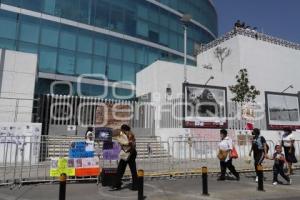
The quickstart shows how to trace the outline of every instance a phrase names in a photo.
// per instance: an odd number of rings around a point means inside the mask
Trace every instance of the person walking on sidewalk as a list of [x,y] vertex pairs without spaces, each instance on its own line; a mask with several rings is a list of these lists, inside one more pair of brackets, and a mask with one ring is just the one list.
[[281,182],[278,181],[278,174],[279,174],[286,180],[289,185],[290,183],[291,185],[292,181],[289,176],[287,176],[284,172],[284,164],[287,162],[283,153],[282,152],[282,146],[280,145],[276,145],[275,148],[275,152],[272,157],[271,160],[274,160],[273,171],[273,185],[276,185]]
[[218,157],[220,160],[221,176],[217,179],[220,181],[226,180],[225,179],[225,175],[227,168],[229,169],[231,173],[235,176],[237,180],[241,180],[240,179],[239,173],[236,170],[232,163],[231,152],[233,148],[233,144],[231,139],[227,136],[227,130],[223,129],[221,131],[220,129],[220,134],[221,140],[219,144],[218,143],[219,152]]
[[253,150],[254,163],[256,175],[256,180],[254,181],[258,182],[258,166],[261,166],[263,161],[266,156],[267,158],[268,147],[266,141],[264,137],[260,135],[260,130],[256,128],[254,128],[252,132],[253,137],[251,149],[249,153],[249,156],[251,156]]
[[137,155],[135,135],[131,132],[131,128],[128,125],[124,124],[121,126],[121,130],[113,134],[113,137],[117,138],[118,141],[121,146],[120,159],[117,170],[117,175],[116,180],[113,186],[113,188],[117,189],[121,189],[122,181],[121,181],[126,169],[128,163],[132,176],[132,184],[131,189],[133,190],[137,190],[137,178],[136,159]]
[[293,175],[292,165],[293,163],[297,163],[297,159],[295,155],[295,150],[294,143],[295,141],[293,133],[291,128],[284,128],[284,133],[282,137],[282,145],[284,149],[284,151],[285,157],[288,163],[288,171],[289,175]]

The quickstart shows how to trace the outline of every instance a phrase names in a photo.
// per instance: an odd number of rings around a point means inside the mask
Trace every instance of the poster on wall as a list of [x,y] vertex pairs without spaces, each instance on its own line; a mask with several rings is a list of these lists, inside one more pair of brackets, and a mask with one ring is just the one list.
[[[39,161],[40,146],[41,132],[41,128],[42,124],[38,123],[28,123],[0,122],[0,152],[7,152],[6,154],[0,154],[0,160],[7,160],[7,162],[16,162],[14,161],[21,162],[23,158],[24,162],[38,163]],[[17,156],[15,159],[11,160],[12,156],[14,158],[16,154]],[[6,145],[9,144],[9,147]],[[9,150],[7,151],[7,147]]]
[[204,85],[200,85],[185,83],[183,86],[183,92],[184,96],[183,101],[183,124],[184,128],[227,128],[227,122],[226,118],[227,114],[227,92],[226,87],[221,87]]
[[281,93],[271,92],[265,92],[266,104],[266,113],[267,123],[268,129],[273,130],[279,130],[284,128],[285,127],[290,127],[294,129],[300,129],[300,122],[299,101],[299,96],[296,94]]

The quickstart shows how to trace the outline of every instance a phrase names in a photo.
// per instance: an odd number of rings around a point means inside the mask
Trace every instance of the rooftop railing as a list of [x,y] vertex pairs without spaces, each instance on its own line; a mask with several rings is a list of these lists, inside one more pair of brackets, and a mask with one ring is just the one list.
[[267,42],[278,45],[297,50],[300,50],[300,44],[293,42],[288,41],[283,39],[272,36],[262,33],[258,32],[258,31],[246,28],[241,28],[235,27],[234,29],[222,36],[207,44],[201,46],[198,51],[198,54],[206,51],[217,46],[226,41],[236,36],[241,35],[253,38],[257,40],[261,40]]

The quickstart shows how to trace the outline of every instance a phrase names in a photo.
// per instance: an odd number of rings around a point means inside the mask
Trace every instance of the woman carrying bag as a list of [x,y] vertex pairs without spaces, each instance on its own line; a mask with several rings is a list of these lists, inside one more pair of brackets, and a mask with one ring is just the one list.
[[[239,174],[236,170],[232,163],[233,155],[236,159],[237,157],[236,151],[233,147],[233,144],[231,139],[227,136],[227,130],[223,129],[221,131],[220,129],[220,134],[221,140],[219,144],[218,143],[219,150],[218,157],[220,161],[221,172],[221,176],[217,179],[220,181],[226,180],[225,179],[225,175],[227,167],[236,178],[236,180],[240,181],[240,177]],[[234,150],[234,152],[231,151]]]
[[122,184],[122,178],[125,172],[127,165],[128,164],[130,168],[132,176],[132,185],[131,189],[133,190],[137,190],[137,178],[136,161],[137,153],[136,149],[135,136],[131,131],[129,126],[124,124],[121,126],[121,130],[117,130],[113,135],[114,138],[118,141],[121,146],[120,156],[119,154],[120,160],[118,165],[116,181],[113,187],[113,188],[118,189],[120,189]]
[[295,154],[294,140],[295,141],[292,131],[292,129],[290,128],[284,128],[284,133],[282,137],[282,145],[284,149],[284,152],[286,160],[288,164],[288,174],[291,175],[293,174],[292,164],[295,163],[297,163],[297,160]]
[[260,130],[256,128],[254,128],[252,132],[253,139],[252,142],[251,148],[249,153],[249,157],[251,157],[253,151],[254,165],[256,174],[256,178],[255,181],[258,182],[258,166],[262,166],[262,164],[265,158],[268,158],[268,151],[269,147],[268,146],[265,138],[260,134]]

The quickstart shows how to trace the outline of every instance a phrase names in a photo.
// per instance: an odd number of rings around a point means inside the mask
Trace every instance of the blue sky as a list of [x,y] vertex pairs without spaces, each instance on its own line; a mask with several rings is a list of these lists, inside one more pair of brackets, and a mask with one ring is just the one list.
[[258,27],[258,30],[270,35],[272,35],[284,39],[295,42],[300,43],[300,0],[213,0],[216,7],[218,13],[219,25],[219,35],[222,35],[227,32],[231,30],[235,21],[239,19],[249,25],[253,27]]

